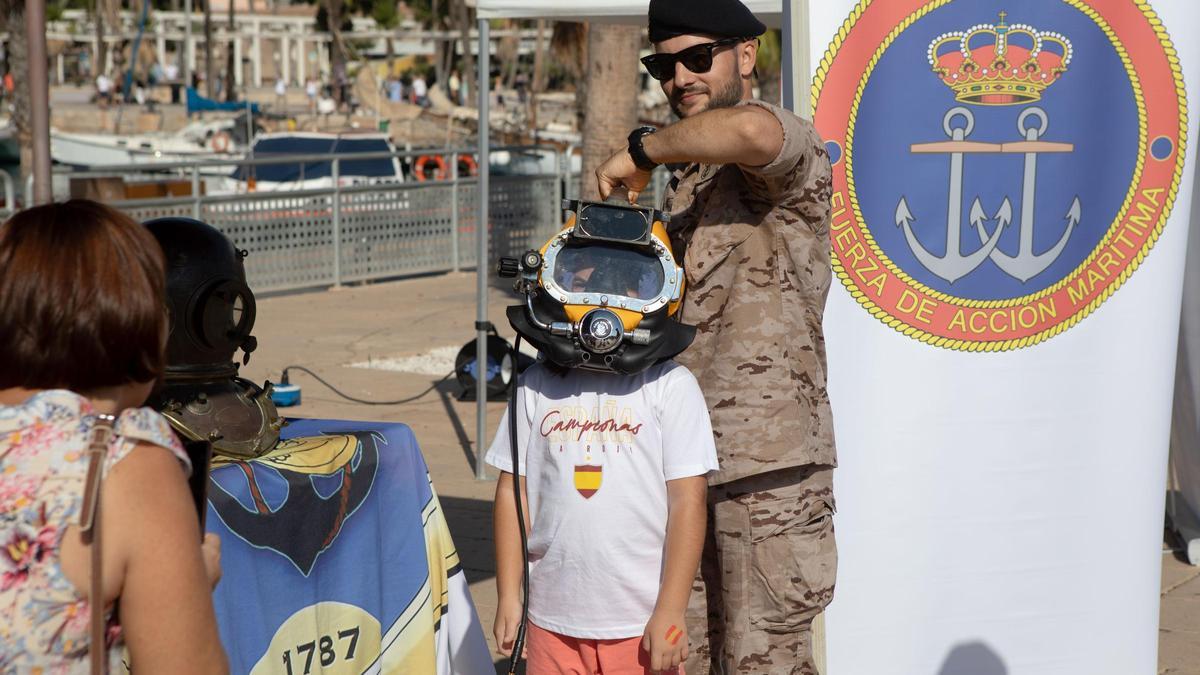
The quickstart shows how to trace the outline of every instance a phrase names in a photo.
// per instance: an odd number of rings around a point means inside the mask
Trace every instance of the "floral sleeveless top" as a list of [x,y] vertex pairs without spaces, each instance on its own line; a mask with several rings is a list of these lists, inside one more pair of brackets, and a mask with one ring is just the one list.
[[[68,390],[40,391],[18,406],[0,406],[0,673],[88,673],[89,609],[85,595],[68,581],[59,566],[59,546],[66,528],[76,524],[82,501],[94,411],[89,400]],[[164,418],[147,407],[126,410],[117,418],[105,462],[106,475],[140,440],[167,448],[191,471],[186,455]],[[110,610],[107,616],[110,672],[125,672],[120,631]]]

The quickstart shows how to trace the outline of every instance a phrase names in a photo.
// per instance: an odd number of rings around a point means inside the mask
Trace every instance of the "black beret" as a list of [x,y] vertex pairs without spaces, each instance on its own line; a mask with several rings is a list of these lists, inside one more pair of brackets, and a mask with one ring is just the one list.
[[757,19],[740,0],[649,0],[649,39],[652,44],[681,35],[701,34],[722,37],[757,37],[766,31],[765,25]]

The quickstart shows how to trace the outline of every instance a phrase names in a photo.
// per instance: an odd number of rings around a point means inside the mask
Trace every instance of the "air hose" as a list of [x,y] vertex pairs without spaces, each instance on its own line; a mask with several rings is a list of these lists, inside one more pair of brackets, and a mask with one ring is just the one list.
[[[293,370],[305,373],[312,377],[340,397],[355,403],[366,405],[399,405],[415,401],[425,396],[454,374],[453,370],[418,394],[403,399],[388,401],[367,400],[354,397],[343,392],[308,368],[298,365],[289,365],[283,368],[279,385],[276,390],[287,393],[295,392],[291,401],[283,403],[282,405],[293,405],[299,402],[299,387],[290,383],[289,371]],[[282,403],[275,401],[278,406]]]
[[[508,671],[510,675],[516,672],[524,646],[528,621],[529,600],[529,570],[528,535],[526,531],[521,486],[521,475],[519,469],[519,457],[517,423],[517,399],[519,391],[519,378],[515,378],[509,393],[509,419],[510,445],[512,456],[512,469],[514,500],[521,543],[522,559],[522,610],[521,619],[514,642]],[[517,333],[514,343],[514,353],[519,353],[521,335]]]

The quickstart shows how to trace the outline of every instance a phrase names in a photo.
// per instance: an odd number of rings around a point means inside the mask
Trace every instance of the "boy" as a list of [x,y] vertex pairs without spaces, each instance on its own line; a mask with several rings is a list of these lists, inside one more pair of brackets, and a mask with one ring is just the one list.
[[[633,375],[533,366],[521,377],[517,405],[519,463],[529,536],[530,584],[527,658],[529,673],[674,673],[687,655],[685,611],[704,541],[706,474],[717,468],[714,442],[704,399],[692,373],[670,360]],[[502,654],[510,655],[521,617],[521,555],[513,491],[509,420],[505,414],[486,461],[503,472],[497,486],[495,508],[498,602],[494,633]]]
[[676,321],[683,276],[667,244],[662,214],[657,211],[573,201],[567,205],[587,227],[578,227],[574,219],[541,249],[501,263],[502,275],[521,277],[513,288],[528,295],[525,304],[508,308],[509,321],[543,356],[519,378],[516,399],[502,421],[485,461],[503,472],[497,486],[494,517],[497,564],[498,603],[494,634],[501,653],[511,655],[522,618],[522,553],[513,483],[513,424],[529,557],[528,672],[539,675],[559,673],[615,674],[679,673],[689,650],[684,616],[704,541],[706,521],[706,475],[718,468],[714,440],[703,395],[691,371],[670,359],[689,345],[695,330]]

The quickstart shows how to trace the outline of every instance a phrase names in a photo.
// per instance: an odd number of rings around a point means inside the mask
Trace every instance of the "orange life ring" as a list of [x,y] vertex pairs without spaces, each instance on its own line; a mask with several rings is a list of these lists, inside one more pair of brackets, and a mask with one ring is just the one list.
[[459,176],[476,176],[478,171],[477,163],[472,155],[458,155],[457,161],[458,163]]
[[231,137],[227,132],[221,131],[214,134],[211,139],[211,144],[214,151],[220,153],[224,153],[228,151],[231,143]]
[[[414,173],[418,181],[435,180],[445,180],[447,177],[447,167],[444,157],[437,155],[425,155],[418,157],[414,165]],[[425,169],[430,162],[433,162],[436,168],[431,178]]]

